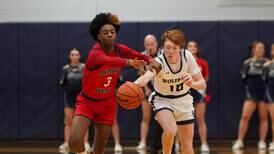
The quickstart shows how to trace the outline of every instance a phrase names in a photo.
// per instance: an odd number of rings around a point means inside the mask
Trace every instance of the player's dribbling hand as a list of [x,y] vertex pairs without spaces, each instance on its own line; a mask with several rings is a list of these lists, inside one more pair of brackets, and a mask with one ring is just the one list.
[[184,84],[188,86],[189,87],[193,86],[192,85],[192,76],[188,73],[184,73],[183,76]]

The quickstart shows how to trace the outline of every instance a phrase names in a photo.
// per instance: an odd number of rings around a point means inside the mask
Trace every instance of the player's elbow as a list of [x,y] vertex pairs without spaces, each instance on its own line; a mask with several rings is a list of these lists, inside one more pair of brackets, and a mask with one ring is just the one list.
[[199,86],[198,85],[197,90],[206,90],[207,86],[206,82],[204,81],[206,80],[201,80]]
[[204,80],[202,83],[201,90],[206,90],[207,86],[206,82]]

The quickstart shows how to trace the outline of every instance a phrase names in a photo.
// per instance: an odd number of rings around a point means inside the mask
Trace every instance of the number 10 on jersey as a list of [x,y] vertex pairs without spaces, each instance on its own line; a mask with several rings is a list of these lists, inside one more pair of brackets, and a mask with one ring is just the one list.
[[[178,92],[179,91],[183,90],[183,83],[176,85],[170,85],[170,91],[173,92],[175,90]],[[175,89],[174,89],[174,88],[175,88]]]

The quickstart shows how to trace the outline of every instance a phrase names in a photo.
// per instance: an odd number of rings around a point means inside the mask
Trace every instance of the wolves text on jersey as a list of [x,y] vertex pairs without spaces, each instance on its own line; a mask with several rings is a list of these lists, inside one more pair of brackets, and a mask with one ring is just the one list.
[[180,78],[166,79],[164,78],[162,79],[163,83],[169,83],[167,84],[174,83],[181,83],[179,82],[183,81],[183,77],[180,77]]

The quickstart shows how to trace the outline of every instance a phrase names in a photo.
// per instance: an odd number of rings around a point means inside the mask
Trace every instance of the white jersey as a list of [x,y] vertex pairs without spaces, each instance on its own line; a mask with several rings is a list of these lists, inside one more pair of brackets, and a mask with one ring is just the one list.
[[174,72],[171,68],[171,65],[169,65],[166,58],[163,54],[155,58],[155,60],[161,64],[162,68],[162,69],[154,78],[154,87],[155,91],[158,95],[162,95],[162,97],[167,96],[167,98],[176,98],[181,97],[187,94],[190,88],[186,85],[185,85],[183,81],[183,77],[182,77],[184,73],[189,73],[192,75],[194,75],[200,72],[200,68],[198,66],[194,57],[190,51],[186,50],[182,50],[182,52],[180,52],[181,60],[179,65],[178,71]]

